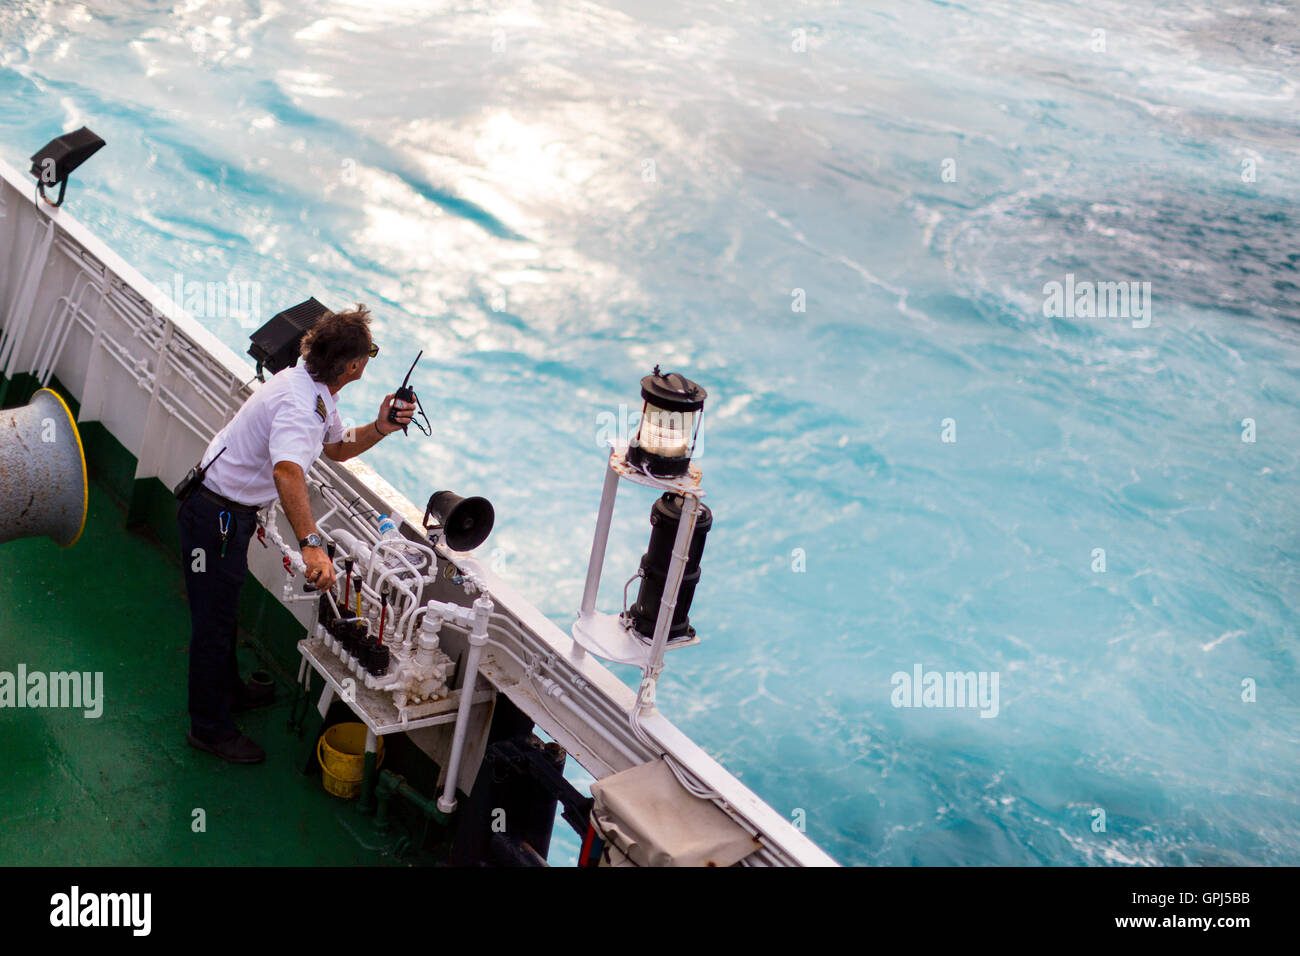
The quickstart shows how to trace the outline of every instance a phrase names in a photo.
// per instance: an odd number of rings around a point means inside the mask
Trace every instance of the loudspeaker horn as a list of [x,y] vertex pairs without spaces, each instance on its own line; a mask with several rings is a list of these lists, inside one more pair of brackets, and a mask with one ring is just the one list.
[[[426,532],[442,530],[445,544],[454,551],[468,552],[484,542],[494,526],[494,509],[487,499],[480,497],[465,498],[445,489],[434,494],[429,499],[424,518],[424,527]],[[430,528],[430,516],[437,519],[440,527]]]
[[84,528],[88,505],[88,485],[84,454],[75,420],[63,399],[54,391],[44,387],[36,392],[29,404],[0,411],[0,542],[43,535],[48,536],[63,548],[76,544]]

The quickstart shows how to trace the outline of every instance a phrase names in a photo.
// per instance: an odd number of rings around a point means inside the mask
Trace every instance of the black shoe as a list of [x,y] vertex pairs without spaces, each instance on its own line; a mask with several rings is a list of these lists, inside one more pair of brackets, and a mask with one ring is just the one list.
[[232,712],[237,713],[252,710],[273,703],[275,699],[275,687],[271,680],[269,675],[261,671],[257,671],[252,674],[255,679],[240,685],[236,690],[232,699]]
[[204,741],[190,733],[187,737],[188,744],[197,749],[212,753],[229,763],[242,764],[250,764],[262,762],[266,755],[263,749],[248,737],[238,733],[219,743],[211,743]]

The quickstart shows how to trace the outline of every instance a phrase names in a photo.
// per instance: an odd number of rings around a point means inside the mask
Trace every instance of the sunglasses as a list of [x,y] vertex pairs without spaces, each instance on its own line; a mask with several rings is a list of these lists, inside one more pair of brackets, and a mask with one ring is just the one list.
[[379,351],[379,347],[372,344],[369,349],[368,353],[368,357],[373,358],[377,356]]

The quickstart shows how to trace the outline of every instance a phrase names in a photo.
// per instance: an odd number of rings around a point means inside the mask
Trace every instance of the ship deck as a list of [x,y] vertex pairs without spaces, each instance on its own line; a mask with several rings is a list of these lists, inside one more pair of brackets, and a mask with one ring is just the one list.
[[[4,709],[2,746],[4,786],[0,788],[0,859],[8,865],[211,865],[290,865],[379,864],[392,861],[370,819],[357,814],[356,803],[326,794],[318,776],[300,774],[304,742],[285,727],[290,710],[285,679],[278,679],[276,704],[242,715],[241,726],[268,751],[264,764],[235,767],[186,744],[189,614],[178,557],[146,528],[127,528],[127,508],[92,471],[88,517],[81,541],[65,550],[43,537],[0,543],[0,671],[59,672],[71,669],[102,673],[104,706],[98,719],[72,708]],[[259,659],[242,630],[239,653],[242,672],[268,666],[284,677],[283,664]],[[195,810],[204,810],[205,831],[194,832]]]

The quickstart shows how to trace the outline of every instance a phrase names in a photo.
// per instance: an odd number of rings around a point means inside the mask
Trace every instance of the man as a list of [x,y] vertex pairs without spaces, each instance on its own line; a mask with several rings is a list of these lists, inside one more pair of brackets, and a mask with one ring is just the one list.
[[[266,757],[261,747],[238,731],[231,714],[270,702],[270,689],[245,684],[239,675],[235,649],[239,595],[247,569],[247,550],[258,521],[257,512],[279,500],[297,538],[309,583],[322,591],[334,585],[335,571],[313,519],[305,475],[322,450],[333,461],[344,461],[366,450],[410,421],[413,409],[390,394],[383,399],[377,419],[345,437],[334,399],[341,387],[360,379],[369,360],[378,353],[369,333],[369,312],[360,304],[355,310],[323,315],[301,341],[302,363],[282,370],[256,390],[207,447],[201,462],[211,464],[199,488],[181,503],[178,513],[182,561],[192,616],[189,674],[190,745],[233,763],[257,763]],[[397,425],[387,421],[390,407],[396,408]]]

